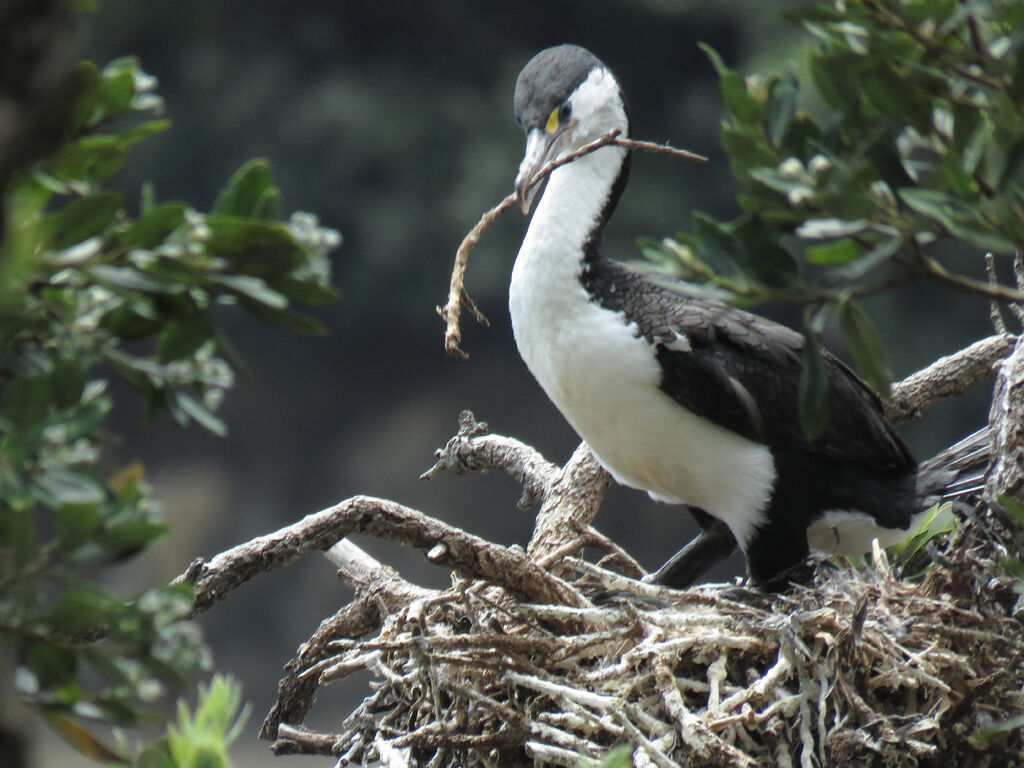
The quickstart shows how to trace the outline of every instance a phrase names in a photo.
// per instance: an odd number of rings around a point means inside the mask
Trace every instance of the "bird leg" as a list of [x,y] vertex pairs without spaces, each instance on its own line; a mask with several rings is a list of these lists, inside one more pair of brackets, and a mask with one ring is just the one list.
[[709,569],[729,556],[737,548],[737,542],[728,527],[723,523],[702,510],[691,508],[691,512],[702,528],[701,533],[655,571],[644,577],[642,581],[680,589],[688,587],[694,583]]

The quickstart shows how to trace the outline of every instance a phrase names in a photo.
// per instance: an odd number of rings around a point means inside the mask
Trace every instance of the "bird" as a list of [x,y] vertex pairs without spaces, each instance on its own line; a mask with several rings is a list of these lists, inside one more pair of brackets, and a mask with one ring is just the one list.
[[629,114],[623,91],[611,70],[586,48],[566,43],[540,51],[521,69],[514,90],[514,117],[525,133],[526,148],[513,186],[524,215],[532,214],[510,276],[509,307],[514,338],[522,359],[545,393],[617,483],[646,492],[653,500],[687,507],[701,528],[698,536],[646,579],[670,587],[685,588],[739,546],[745,556],[750,583],[775,590],[808,578],[810,550],[835,556],[870,552],[873,538],[885,546],[905,538],[933,503],[977,491],[988,459],[988,437],[983,429],[920,465],[884,415],[882,401],[847,365],[822,350],[832,419],[817,439],[809,439],[799,424],[798,399],[805,337],[789,327],[642,272],[602,254],[602,233],[627,184],[631,155],[625,147],[610,143],[551,171],[538,201],[534,177],[545,165],[613,132],[630,136]]

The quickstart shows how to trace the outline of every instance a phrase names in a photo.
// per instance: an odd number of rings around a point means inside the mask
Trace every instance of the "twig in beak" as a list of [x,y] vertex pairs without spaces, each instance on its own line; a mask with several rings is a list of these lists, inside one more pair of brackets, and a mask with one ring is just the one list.
[[[447,303],[442,307],[437,307],[436,311],[446,324],[444,339],[445,352],[450,356],[459,359],[468,359],[468,354],[460,347],[461,339],[460,319],[463,303],[469,308],[474,317],[481,325],[488,326],[489,322],[476,306],[465,289],[464,281],[469,252],[473,249],[482,235],[501,214],[519,203],[517,195],[513,193],[504,198],[498,205],[487,211],[464,238],[457,251],[451,277]],[[540,169],[525,189],[529,190],[540,183],[551,173],[558,168],[598,149],[612,144],[631,150],[675,156],[707,163],[707,157],[658,143],[619,138],[620,130],[613,130],[594,141],[546,165]]]

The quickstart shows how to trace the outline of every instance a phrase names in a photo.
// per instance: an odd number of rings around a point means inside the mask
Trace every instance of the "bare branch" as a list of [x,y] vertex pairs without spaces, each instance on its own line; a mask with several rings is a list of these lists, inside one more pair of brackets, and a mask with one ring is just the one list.
[[912,249],[917,259],[927,275],[962,291],[995,301],[1014,304],[1024,303],[1024,293],[1019,289],[1010,288],[1000,284],[993,285],[986,281],[981,281],[950,271],[937,260],[925,253],[923,249],[914,240]]
[[426,595],[430,591],[409,582],[399,576],[398,572],[389,566],[382,564],[348,539],[342,539],[325,552],[325,557],[338,568],[338,576],[347,584],[358,592],[372,590],[376,598],[382,601],[386,599],[389,603],[402,604]]
[[332,755],[334,745],[337,739],[337,735],[318,732],[302,727],[283,724],[279,727],[277,739],[272,748],[276,755]]
[[260,739],[281,739],[279,728],[283,723],[301,723],[312,707],[319,682],[315,677],[305,677],[300,673],[332,655],[328,645],[340,638],[359,638],[379,629],[386,615],[396,607],[384,601],[379,602],[366,595],[348,604],[333,616],[323,620],[310,639],[299,648],[297,656],[285,665],[286,674],[279,682],[277,700],[265,719],[260,731]]
[[514,438],[489,434],[487,422],[477,422],[472,412],[464,411],[459,416],[459,429],[456,435],[449,440],[445,447],[434,452],[439,461],[421,475],[421,479],[429,480],[444,471],[460,475],[501,469],[523,485],[523,494],[517,505],[524,510],[543,501],[549,487],[559,472],[559,468],[545,459],[541,453],[534,448]]
[[424,550],[428,560],[438,565],[452,568],[462,575],[486,580],[534,600],[583,605],[588,603],[576,590],[535,565],[520,551],[494,544],[392,501],[364,496],[356,496],[270,534],[256,538],[217,555],[208,562],[197,560],[175,582],[192,582],[195,586],[194,611],[199,613],[209,609],[237,587],[259,574],[283,566],[310,552],[326,550],[350,533],[365,533]]
[[[997,334],[1007,334],[1007,329],[1001,311],[1001,304],[993,298],[990,302],[990,319],[994,329]],[[998,280],[995,267],[995,260],[992,252],[987,252],[984,257],[987,278],[989,286],[994,286],[998,285]],[[1019,308],[1018,305],[1010,305],[1015,308]]]
[[[1015,252],[1013,260],[1013,269],[1016,285],[1019,290],[1024,291],[1024,254],[1019,250]],[[1024,325],[1024,306],[1019,304],[1015,304],[1010,307],[1019,324]]]
[[1024,336],[1018,338],[1011,354],[1003,362],[1000,368],[990,410],[991,454],[994,458],[986,480],[986,496],[991,501],[996,501],[1004,494],[1018,500],[1024,500]]
[[941,358],[925,368],[892,385],[890,401],[886,405],[886,415],[891,422],[899,423],[919,416],[921,412],[938,400],[962,394],[977,383],[992,377],[997,363],[1012,350],[1018,338],[1007,333],[982,339],[951,355]]
[[532,539],[528,547],[528,553],[533,560],[541,560],[549,553],[556,550],[573,541],[578,542],[580,548],[585,545],[585,531],[593,520],[611,479],[607,472],[597,462],[586,443],[581,443],[567,464],[562,469],[549,488],[548,494],[538,516]]

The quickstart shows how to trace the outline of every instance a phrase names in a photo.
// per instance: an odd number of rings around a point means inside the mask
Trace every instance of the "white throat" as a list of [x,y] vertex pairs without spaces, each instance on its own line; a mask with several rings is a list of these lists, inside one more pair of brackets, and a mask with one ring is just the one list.
[[[657,500],[697,505],[726,522],[743,546],[761,519],[775,477],[769,450],[724,430],[682,408],[660,389],[661,371],[651,347],[620,314],[603,308],[584,289],[581,279],[587,238],[601,234],[594,231],[621,169],[626,150],[608,145],[553,171],[535,211],[513,268],[509,298],[512,327],[520,354],[546,394],[619,483],[644,490]],[[732,467],[752,467],[749,476],[736,478]]]

